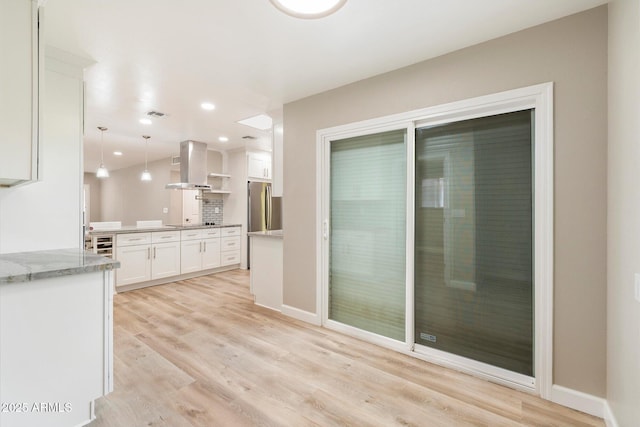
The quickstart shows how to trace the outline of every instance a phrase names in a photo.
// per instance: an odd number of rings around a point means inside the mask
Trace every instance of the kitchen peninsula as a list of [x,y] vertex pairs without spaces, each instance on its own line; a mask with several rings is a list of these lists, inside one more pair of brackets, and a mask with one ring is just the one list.
[[2,375],[0,394],[3,406],[0,412],[0,425],[17,427],[28,426],[64,426],[83,425],[94,418],[93,409],[94,400],[113,391],[113,270],[119,266],[119,262],[76,249],[0,254],[0,371]]
[[254,303],[274,310],[281,311],[282,304],[283,270],[283,230],[267,230],[247,233],[251,239],[250,252],[251,263],[250,276],[250,289],[254,297]]
[[117,259],[122,264],[116,275],[116,291],[121,292],[224,271],[240,267],[242,226],[238,224],[173,226],[169,225],[159,225],[151,226],[142,221],[138,226],[127,226],[121,227],[116,223],[117,228],[89,231],[86,248],[99,254]]

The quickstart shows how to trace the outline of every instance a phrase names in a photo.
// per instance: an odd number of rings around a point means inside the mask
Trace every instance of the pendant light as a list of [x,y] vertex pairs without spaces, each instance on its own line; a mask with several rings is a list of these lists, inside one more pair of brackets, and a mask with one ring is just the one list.
[[96,177],[99,178],[107,178],[109,177],[109,173],[105,166],[104,167],[103,156],[103,135],[104,131],[109,130],[105,127],[99,126],[98,129],[100,130],[101,134],[101,162],[99,167],[96,172]]
[[151,181],[152,179],[150,172],[149,172],[147,167],[148,159],[148,139],[151,137],[147,135],[142,135],[145,140],[145,145],[146,143],[145,150],[145,168],[141,175],[141,181]]

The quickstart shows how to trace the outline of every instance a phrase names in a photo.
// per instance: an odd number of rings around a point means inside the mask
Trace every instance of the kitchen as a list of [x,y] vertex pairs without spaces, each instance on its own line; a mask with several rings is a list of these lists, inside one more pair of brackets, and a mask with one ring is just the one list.
[[[45,6],[46,40],[54,46],[45,50],[46,64],[41,181],[0,191],[0,253],[5,254],[84,246],[81,204],[83,174],[99,200],[88,203],[89,222],[118,222],[134,227],[138,221],[162,221],[163,226],[176,223],[170,197],[132,218],[117,197],[106,203],[109,181],[125,168],[136,185],[145,169],[162,185],[180,180],[154,163],[170,165],[181,141],[206,141],[217,163],[207,172],[223,175],[208,179],[212,185],[231,192],[208,196],[223,214],[223,225],[241,225],[247,220],[247,208],[246,183],[234,180],[237,168],[248,169],[247,153],[270,151],[265,142],[271,130],[253,131],[237,121],[260,114],[281,115],[287,141],[282,147],[281,182],[286,189],[283,258],[282,313],[309,324],[324,325],[326,304],[321,283],[323,236],[330,235],[320,209],[320,175],[323,163],[316,131],[439,105],[553,81],[555,85],[555,151],[553,260],[554,264],[553,321],[543,338],[550,339],[553,331],[552,378],[546,398],[611,420],[611,411],[627,426],[637,413],[626,387],[635,388],[635,368],[617,343],[637,344],[628,333],[634,300],[628,297],[628,276],[637,269],[627,241],[633,233],[616,232],[618,221],[627,228],[636,224],[625,215],[636,188],[622,177],[634,169],[625,163],[633,132],[626,132],[622,119],[636,109],[623,90],[606,90],[637,83],[626,74],[623,57],[637,58],[632,41],[636,30],[622,24],[638,10],[634,0],[613,0],[608,7],[596,2],[540,17],[541,7],[519,11],[528,18],[517,25],[510,21],[504,4],[494,10],[489,3],[469,14],[446,16],[430,11],[426,4],[412,5],[410,14],[373,7],[374,16],[393,16],[383,29],[364,18],[371,15],[350,1],[337,13],[324,19],[302,21],[282,15],[267,1],[233,2],[212,10],[199,3],[182,5],[178,14],[152,4],[115,2],[97,5],[71,0],[49,0]],[[93,184],[89,178],[103,162],[111,177]],[[464,33],[438,24],[452,22],[476,35],[468,41],[456,39]],[[114,262],[95,267],[106,277],[118,270]],[[149,125],[139,122],[153,112],[163,114]],[[285,88],[287,92],[265,97],[268,88]],[[166,64],[156,60],[161,51],[172,57]],[[187,45],[177,39],[178,34],[193,34]],[[340,70],[359,71],[358,76],[344,77]],[[203,101],[215,104],[213,111],[201,108]],[[122,79],[102,78],[121,70]],[[378,53],[382,57],[367,63],[366,56]],[[301,48],[326,43],[321,50]],[[82,159],[92,164],[85,169],[77,163]],[[472,292],[474,283],[466,281],[466,292]],[[316,37],[320,33],[334,35],[327,40]],[[109,297],[103,294],[104,306],[108,312]],[[142,200],[145,190],[131,195]],[[244,87],[240,82],[245,77],[252,82]],[[240,55],[253,45],[254,53]],[[489,18],[496,25],[480,25]],[[223,61],[218,52],[231,53]],[[108,209],[117,216],[101,216]],[[181,191],[157,188],[169,194]]]

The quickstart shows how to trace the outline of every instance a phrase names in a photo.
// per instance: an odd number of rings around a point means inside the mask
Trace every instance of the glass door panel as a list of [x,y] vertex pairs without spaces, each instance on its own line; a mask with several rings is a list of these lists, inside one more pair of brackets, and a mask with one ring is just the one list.
[[330,222],[328,319],[397,340],[405,341],[406,279],[405,257],[406,227],[406,129],[402,129],[370,135],[332,141],[330,151]]
[[532,110],[517,112],[416,129],[415,192],[415,343],[486,363],[533,377],[533,329],[532,228],[533,224],[532,153]]

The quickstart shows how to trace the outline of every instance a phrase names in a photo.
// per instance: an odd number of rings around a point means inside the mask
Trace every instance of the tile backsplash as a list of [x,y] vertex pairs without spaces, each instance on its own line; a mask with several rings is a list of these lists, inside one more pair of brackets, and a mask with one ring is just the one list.
[[202,222],[213,222],[217,225],[223,223],[223,206],[224,204],[222,199],[204,199],[202,202]]

